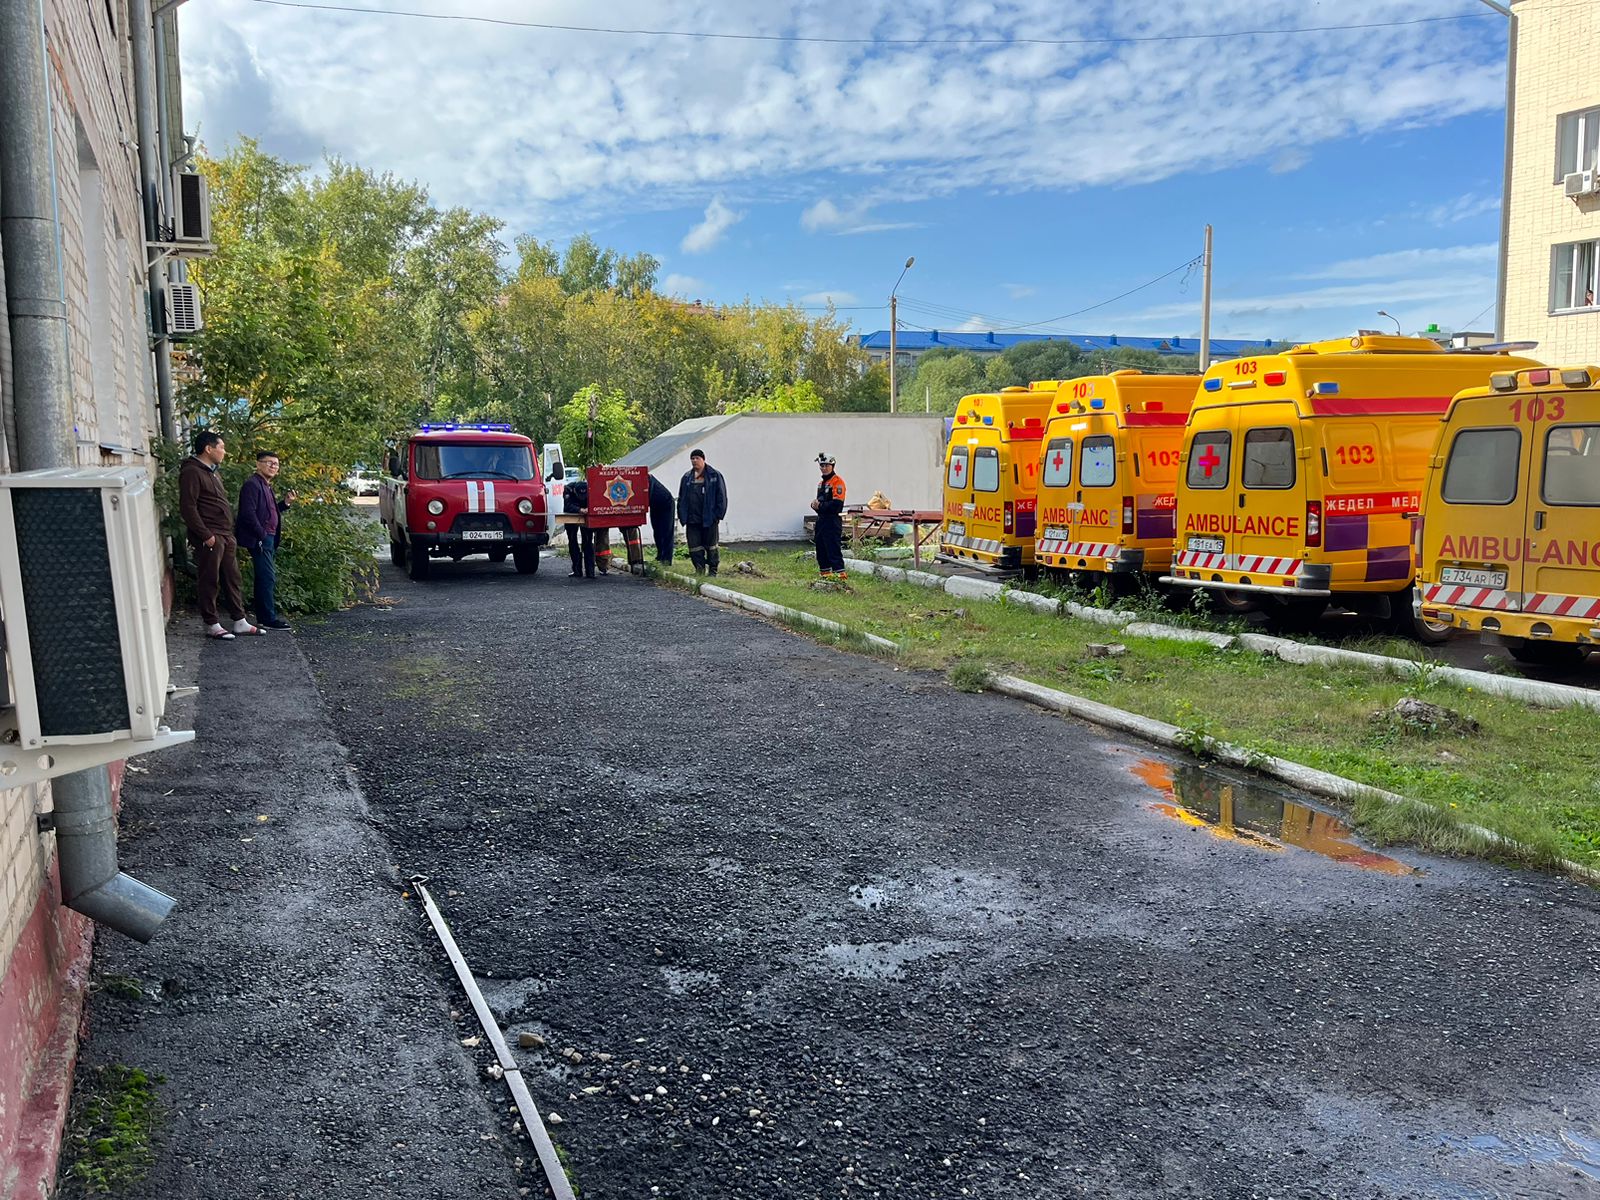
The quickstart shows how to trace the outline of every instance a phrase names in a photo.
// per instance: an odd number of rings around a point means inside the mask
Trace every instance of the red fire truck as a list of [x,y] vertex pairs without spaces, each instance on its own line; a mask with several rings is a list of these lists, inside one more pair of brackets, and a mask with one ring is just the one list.
[[379,514],[388,533],[392,561],[416,580],[428,578],[434,556],[459,560],[472,554],[486,554],[493,563],[512,558],[518,573],[532,575],[538,570],[541,548],[551,540],[553,520],[534,442],[506,424],[425,424],[404,443],[389,452],[379,498]]

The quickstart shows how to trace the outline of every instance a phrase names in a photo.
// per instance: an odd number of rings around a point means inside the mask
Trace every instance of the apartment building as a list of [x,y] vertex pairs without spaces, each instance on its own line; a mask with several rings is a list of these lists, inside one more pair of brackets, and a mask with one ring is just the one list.
[[1509,340],[1538,341],[1537,357],[1553,364],[1600,363],[1600,125],[1600,77],[1590,53],[1600,47],[1600,3],[1576,4],[1569,0],[1516,0],[1512,7],[1512,47],[1508,121],[1508,158],[1502,255],[1502,335]]

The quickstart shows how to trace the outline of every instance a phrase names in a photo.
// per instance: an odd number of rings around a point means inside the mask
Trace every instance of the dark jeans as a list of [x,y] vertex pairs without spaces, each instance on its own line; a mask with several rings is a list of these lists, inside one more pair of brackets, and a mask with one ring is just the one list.
[[198,605],[202,619],[208,626],[220,623],[217,605],[220,588],[230,619],[236,621],[244,619],[246,614],[242,593],[242,579],[238,561],[236,539],[230,534],[218,533],[210,548],[191,537],[191,547],[194,553],[197,572]]
[[709,568],[709,574],[717,576],[720,557],[718,544],[719,526],[715,524],[705,525],[686,525],[686,539],[691,560],[697,574],[705,573]]
[[593,579],[596,575],[596,563],[594,539],[594,530],[569,524],[566,529],[573,575],[584,575]]
[[673,558],[676,524],[672,514],[669,512],[660,516],[653,515],[651,521],[652,531],[657,554],[657,561],[670,564]]
[[258,620],[272,625],[280,620],[276,607],[275,597],[276,577],[276,552],[280,536],[275,534],[263,537],[262,542],[250,551],[253,564],[254,590],[254,610]]
[[819,517],[815,526],[815,550],[819,571],[823,573],[837,573],[845,570],[842,546],[842,520],[837,517]]

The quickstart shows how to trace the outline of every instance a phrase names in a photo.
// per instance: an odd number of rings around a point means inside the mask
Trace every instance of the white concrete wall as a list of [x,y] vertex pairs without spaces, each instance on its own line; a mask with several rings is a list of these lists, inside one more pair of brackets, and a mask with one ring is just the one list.
[[[815,457],[823,450],[837,458],[837,471],[847,481],[847,504],[865,504],[875,490],[881,490],[895,508],[938,509],[941,505],[940,473],[944,448],[942,416],[920,414],[749,414],[739,417],[706,434],[701,444],[709,463],[726,476],[730,506],[722,536],[725,541],[801,539],[820,476]],[[649,463],[652,472],[675,493],[688,461],[688,447],[666,463]]]

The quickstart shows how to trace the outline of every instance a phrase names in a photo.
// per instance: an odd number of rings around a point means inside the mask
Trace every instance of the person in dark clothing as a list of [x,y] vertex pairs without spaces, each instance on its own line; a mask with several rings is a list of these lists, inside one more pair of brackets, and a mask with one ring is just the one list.
[[[572,568],[570,578],[596,578],[597,573],[594,531],[585,526],[567,524],[566,531]],[[588,484],[584,479],[566,483],[563,493],[563,507],[565,514],[585,514],[588,506]]]
[[674,502],[671,492],[652,474],[650,478],[650,519],[656,550],[656,561],[667,564],[672,562],[674,551],[675,535]]
[[280,460],[275,452],[264,450],[257,453],[255,473],[241,487],[235,530],[238,544],[252,555],[255,615],[262,626],[271,629],[288,629],[289,625],[277,613],[275,596],[276,574],[276,552],[281,540],[281,515],[296,498],[292,490],[280,499],[274,494],[273,481],[280,469]]
[[820,452],[816,460],[822,473],[816,496],[809,506],[817,513],[815,528],[815,552],[821,578],[847,579],[842,550],[842,517],[846,496],[845,481],[835,473],[835,459]]
[[[233,514],[218,469],[227,454],[224,439],[213,431],[200,431],[194,439],[195,453],[183,461],[179,475],[180,512],[196,564],[198,604],[208,638],[232,641],[236,635],[260,635],[265,631],[248,621],[242,595],[242,580],[237,557]],[[232,624],[222,625],[217,607],[219,586]]]
[[726,517],[727,493],[723,475],[707,464],[703,449],[695,449],[691,454],[691,468],[681,478],[677,506],[678,519],[685,527],[690,557],[697,574],[717,575],[720,558],[718,524]]

